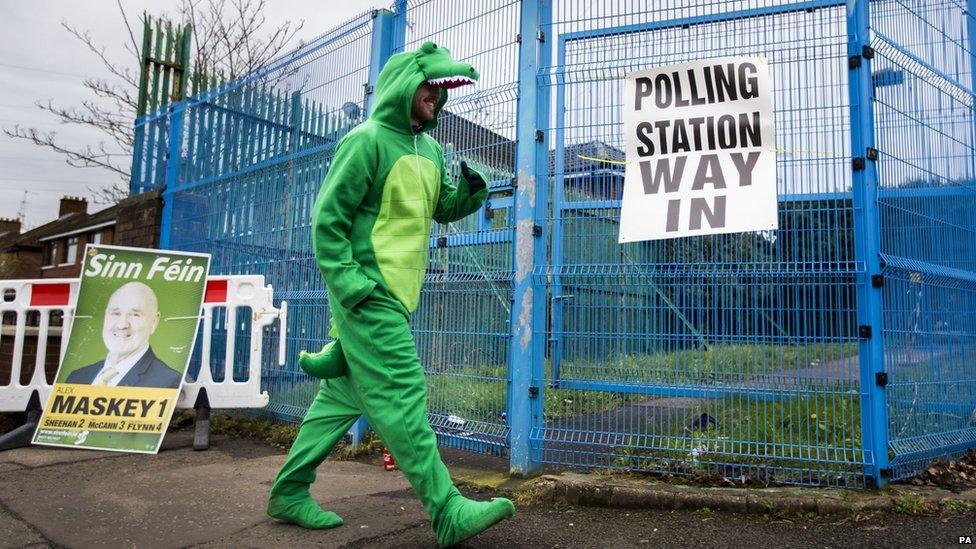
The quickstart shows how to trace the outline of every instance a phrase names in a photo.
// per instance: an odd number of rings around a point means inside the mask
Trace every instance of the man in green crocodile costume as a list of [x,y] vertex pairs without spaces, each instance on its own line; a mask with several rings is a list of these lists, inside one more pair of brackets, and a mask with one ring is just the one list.
[[268,515],[317,530],[341,525],[342,518],[319,507],[308,492],[317,467],[362,414],[394,456],[430,516],[439,545],[453,545],[514,514],[514,505],[503,497],[480,503],[463,497],[454,486],[438,452],[435,434],[429,425],[426,410],[427,386],[408,322],[417,305],[427,265],[431,220],[446,223],[478,211],[487,196],[486,179],[462,162],[457,188],[450,184],[440,144],[425,133],[437,125],[437,116],[447,99],[447,89],[475,82],[479,75],[470,65],[453,61],[448,50],[427,41],[419,50],[395,55],[385,64],[377,82],[375,107],[369,119],[349,132],[340,142],[315,205],[312,222],[314,255],[327,284],[332,316],[330,335],[337,340],[316,354],[301,353],[300,367],[323,381],[270,492]]

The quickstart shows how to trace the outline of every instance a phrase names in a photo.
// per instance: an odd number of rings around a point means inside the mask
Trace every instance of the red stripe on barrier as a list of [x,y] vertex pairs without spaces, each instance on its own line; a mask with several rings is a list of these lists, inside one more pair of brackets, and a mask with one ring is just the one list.
[[207,282],[204,299],[204,302],[209,303],[224,303],[227,299],[227,280],[211,280]]
[[55,284],[31,284],[30,307],[45,306],[68,306],[70,297],[70,284],[66,283],[59,283]]

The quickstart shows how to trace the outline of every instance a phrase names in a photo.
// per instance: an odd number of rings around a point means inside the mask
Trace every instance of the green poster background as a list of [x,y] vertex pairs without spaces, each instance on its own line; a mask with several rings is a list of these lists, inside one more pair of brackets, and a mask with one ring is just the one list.
[[[157,250],[146,250],[100,246],[88,246],[85,251],[82,275],[74,321],[68,345],[56,381],[63,382],[74,371],[104,359],[107,353],[102,337],[105,309],[113,292],[126,283],[136,281],[147,284],[156,294],[160,316],[159,324],[149,339],[150,348],[166,365],[180,373],[185,373],[196,332],[209,264],[209,256],[188,256],[179,252],[171,254]],[[204,267],[204,275],[200,281],[167,281],[160,272],[151,279],[147,278],[153,262],[159,256],[169,256],[174,261],[178,259],[192,259],[191,265]],[[113,257],[111,261],[143,264],[141,276],[134,278],[111,278],[85,275],[91,266],[92,259],[98,252]]]

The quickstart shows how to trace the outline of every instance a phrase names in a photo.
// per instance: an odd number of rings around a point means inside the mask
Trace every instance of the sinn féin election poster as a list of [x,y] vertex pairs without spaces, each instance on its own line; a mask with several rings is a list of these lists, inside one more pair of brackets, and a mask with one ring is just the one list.
[[131,452],[156,453],[170,421],[193,349],[209,267],[210,255],[106,246],[90,245],[86,248],[77,300],[65,353],[33,440],[35,444]]
[[724,58],[698,61],[630,73],[625,80],[623,103],[627,162],[618,239],[620,243],[712,234],[772,230],[777,228],[776,167],[771,88],[768,64],[764,58]]

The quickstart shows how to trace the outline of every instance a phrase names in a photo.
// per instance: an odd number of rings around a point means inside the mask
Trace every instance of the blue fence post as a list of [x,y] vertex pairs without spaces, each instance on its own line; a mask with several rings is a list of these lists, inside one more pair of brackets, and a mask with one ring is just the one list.
[[[970,52],[970,89],[976,88],[976,0],[967,0],[967,7],[965,13],[967,29],[967,34],[968,48]],[[970,165],[971,173],[976,175],[976,155],[970,155]],[[976,147],[976,115],[973,118],[973,129],[971,133],[973,146]]]
[[[373,26],[371,34],[370,66],[369,77],[366,87],[364,106],[366,116],[370,114],[375,95],[374,91],[381,69],[392,54],[395,46],[394,33],[394,14],[387,9],[378,9],[373,12]],[[351,441],[352,446],[357,447],[368,428],[368,421],[362,416],[350,429]],[[405,11],[400,18],[405,21]]]
[[546,287],[535,274],[535,267],[546,264],[548,176],[548,144],[544,129],[549,115],[547,93],[540,89],[537,75],[540,64],[548,61],[550,49],[543,30],[551,21],[552,4],[550,0],[522,0],[520,19],[519,76],[518,86],[515,214],[513,302],[510,320],[511,335],[508,374],[508,421],[510,429],[510,470],[513,474],[528,475],[537,472],[541,466],[541,449],[538,438],[542,425],[546,303]]
[[134,125],[133,146],[132,150],[133,152],[132,163],[130,171],[130,188],[129,195],[133,196],[140,194],[144,191],[144,183],[140,175],[143,170],[143,151],[145,144],[145,115],[137,117]]
[[405,44],[406,28],[408,9],[408,4],[407,0],[395,0],[394,5],[394,25],[392,37],[393,39],[393,47],[392,52],[402,51]]
[[865,479],[873,479],[878,486],[883,486],[889,479],[887,402],[883,383],[884,361],[882,301],[881,284],[872,284],[872,276],[881,275],[880,252],[880,224],[878,208],[878,174],[876,163],[872,82],[870,36],[869,4],[867,0],[847,0],[848,54],[852,160],[852,185],[856,262],[864,267],[864,271],[858,273],[856,284],[858,333],[860,338],[859,353],[859,372],[863,463]]
[[163,206],[160,231],[160,249],[168,249],[171,244],[172,221],[174,205],[174,199],[180,171],[183,127],[183,119],[186,107],[186,100],[171,105],[169,114],[167,155],[164,190],[162,194]]

